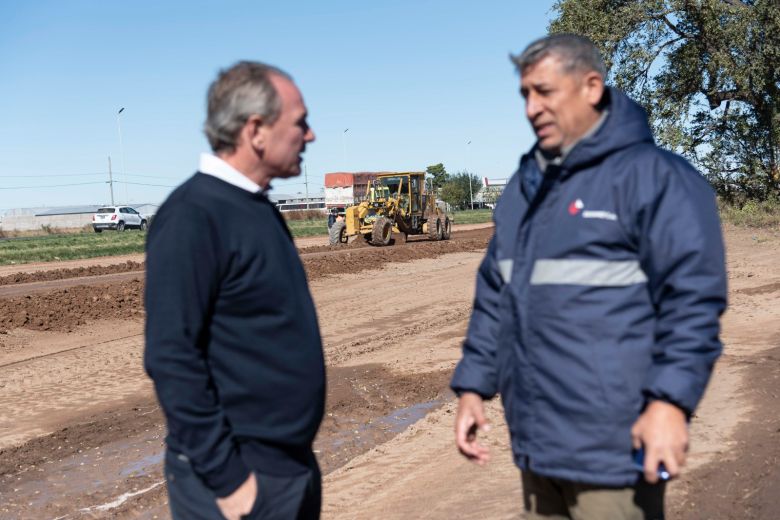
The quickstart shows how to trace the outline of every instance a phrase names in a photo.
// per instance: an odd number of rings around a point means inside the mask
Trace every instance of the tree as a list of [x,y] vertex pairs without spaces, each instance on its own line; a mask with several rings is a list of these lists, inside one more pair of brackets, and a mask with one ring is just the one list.
[[434,165],[428,166],[425,173],[433,177],[433,184],[434,188],[438,188],[444,185],[447,180],[448,174],[442,162]]
[[469,193],[467,186],[464,191],[462,184],[451,182],[446,182],[440,191],[440,195],[441,199],[455,208],[460,209],[465,208],[468,204]]
[[568,32],[586,35],[600,48],[610,70],[609,79],[645,107],[657,140],[663,145],[684,155],[701,170],[720,194],[731,201],[740,198],[763,199],[780,195],[780,9],[776,0],[557,0],[553,8],[556,15],[549,28],[551,33]]
[[[475,198],[482,186],[480,179],[476,176],[466,171],[461,171],[454,175],[451,175],[442,187],[440,194],[442,200],[455,207],[462,209],[469,207],[471,196]],[[470,189],[469,180],[471,183],[471,192]]]

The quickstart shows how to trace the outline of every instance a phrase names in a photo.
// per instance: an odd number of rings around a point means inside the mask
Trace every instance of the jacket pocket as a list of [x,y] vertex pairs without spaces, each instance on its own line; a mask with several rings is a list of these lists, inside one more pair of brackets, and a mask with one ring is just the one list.
[[249,513],[241,517],[249,520],[257,518],[260,518],[259,514],[265,501],[264,496],[267,487],[261,476],[258,472],[254,471],[253,472],[256,484],[256,495],[252,506]]
[[547,406],[559,413],[570,417],[611,419],[625,415],[631,401],[630,393],[621,366],[621,357],[616,355],[618,351],[618,334],[613,330],[598,323],[567,320],[564,316],[534,315],[530,324],[530,340],[525,350],[531,370],[527,376],[540,400],[547,401]]
[[593,358],[596,362],[596,369],[604,392],[605,402],[609,405],[612,417],[617,413],[623,416],[638,414],[643,404],[642,388],[651,364],[652,358],[653,330],[645,325],[636,325],[625,330],[611,330],[597,323],[589,323],[588,327],[592,338]]

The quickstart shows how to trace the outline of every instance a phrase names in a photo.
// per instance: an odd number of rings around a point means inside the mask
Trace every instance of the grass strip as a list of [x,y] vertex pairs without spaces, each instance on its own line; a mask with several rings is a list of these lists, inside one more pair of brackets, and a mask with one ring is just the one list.
[[451,213],[454,224],[475,224],[492,222],[493,212],[491,209],[477,209],[475,210],[468,210],[458,211]]

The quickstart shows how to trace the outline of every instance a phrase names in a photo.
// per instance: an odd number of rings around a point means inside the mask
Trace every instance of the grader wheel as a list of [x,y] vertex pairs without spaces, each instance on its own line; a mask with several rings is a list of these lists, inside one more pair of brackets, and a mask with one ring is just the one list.
[[372,228],[371,239],[371,244],[377,246],[387,246],[390,242],[392,235],[393,224],[388,218],[382,216],[377,218]]
[[338,221],[333,223],[329,231],[329,245],[337,245],[341,243],[347,243],[346,228],[346,223],[342,221]]
[[441,240],[444,236],[444,221],[441,216],[437,216],[436,218],[428,221],[428,238],[432,240]]
[[443,240],[449,240],[451,236],[451,228],[452,224],[449,218],[445,216],[444,225],[442,229],[442,236]]
[[430,240],[437,241],[442,239],[442,222],[438,216],[428,220],[428,237]]

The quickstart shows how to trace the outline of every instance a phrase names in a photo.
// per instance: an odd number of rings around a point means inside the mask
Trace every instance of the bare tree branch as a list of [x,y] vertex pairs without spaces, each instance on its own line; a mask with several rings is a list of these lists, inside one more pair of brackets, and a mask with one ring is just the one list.
[[731,89],[733,90],[709,92],[705,90],[701,90],[701,92],[707,99],[711,110],[717,109],[723,101],[739,101],[751,104],[755,102],[753,95],[749,92],[736,89]]
[[648,79],[649,71],[652,65],[661,54],[664,49],[684,39],[682,36],[677,38],[667,41],[660,45],[652,57],[647,63],[646,67],[641,71],[634,76],[630,78],[629,83],[633,86],[636,81],[641,77],[644,79],[642,87],[643,88]]
[[673,32],[679,36],[679,37],[687,39],[691,39],[695,37],[694,35],[688,34],[683,31],[677,26],[670,21],[664,14],[663,16],[654,16],[653,19],[661,21]]

